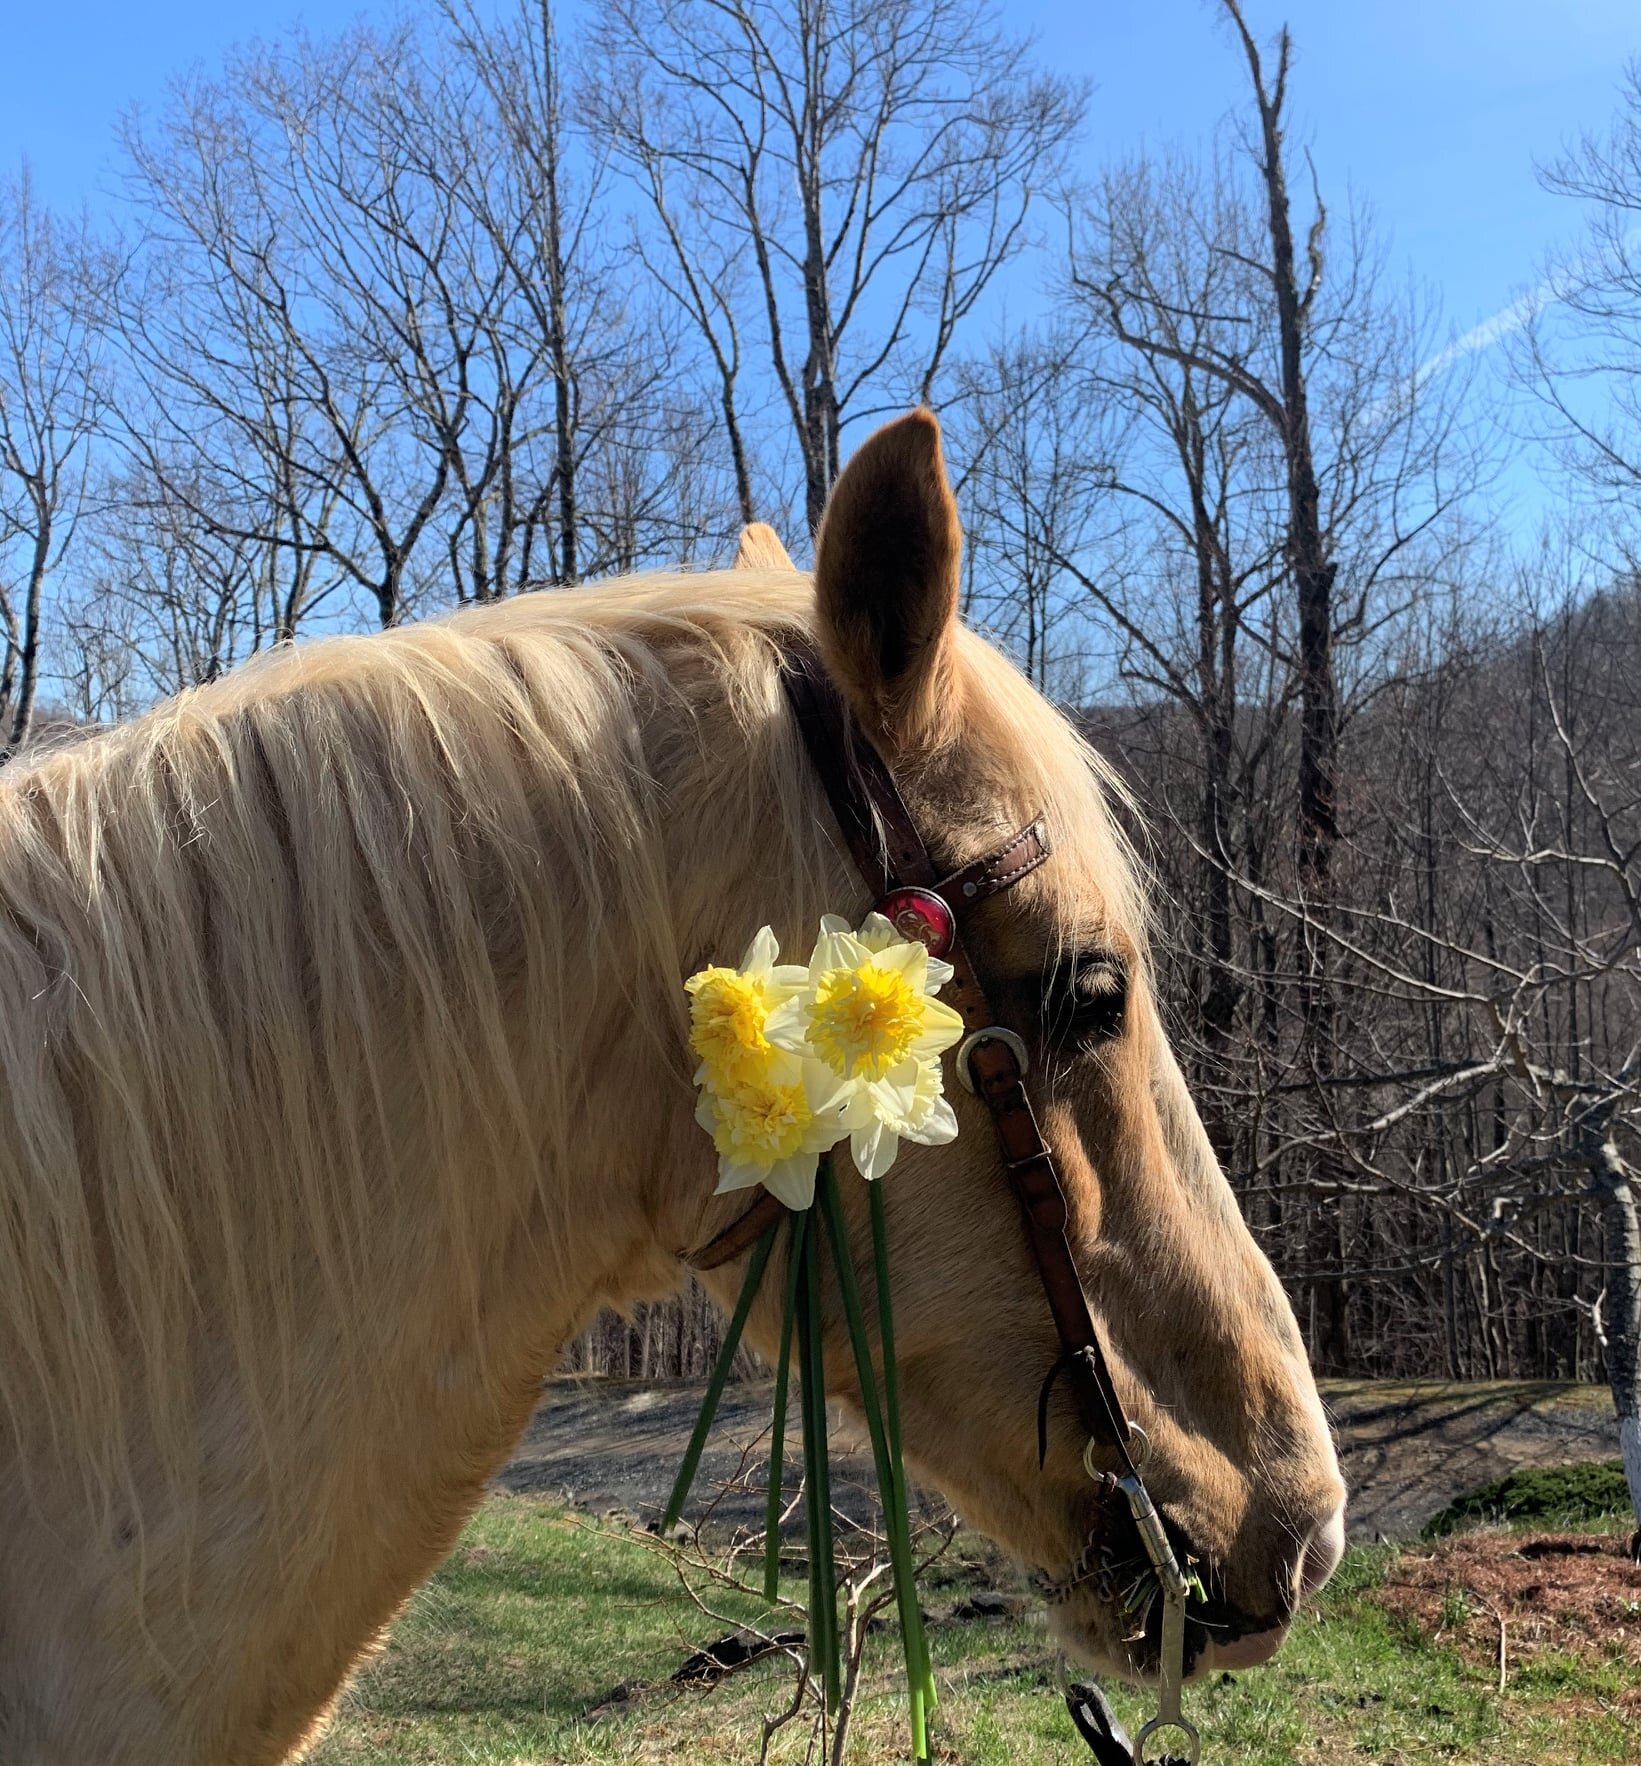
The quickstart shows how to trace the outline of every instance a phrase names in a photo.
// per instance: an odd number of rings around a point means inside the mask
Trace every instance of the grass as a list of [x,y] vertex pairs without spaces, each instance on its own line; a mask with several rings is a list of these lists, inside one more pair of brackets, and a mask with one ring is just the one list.
[[[755,1762],[762,1714],[785,1702],[790,1684],[786,1663],[760,1663],[709,1691],[678,1692],[666,1680],[683,1657],[718,1634],[682,1595],[671,1569],[641,1542],[534,1499],[494,1496],[472,1521],[457,1551],[403,1614],[384,1650],[343,1697],[330,1731],[309,1757],[313,1766],[534,1766],[547,1762]],[[1604,1664],[1544,1658],[1499,1696],[1488,1674],[1388,1615],[1373,1598],[1394,1551],[1353,1549],[1316,1610],[1303,1615],[1278,1661],[1261,1671],[1189,1689],[1187,1711],[1202,1729],[1208,1766],[1438,1761],[1557,1766],[1641,1758],[1641,1740],[1600,1707],[1612,1690]],[[937,1758],[970,1766],[1088,1766],[1052,1683],[1052,1654],[1040,1619],[1021,1618],[931,1624],[929,1640],[941,1696]],[[898,1639],[892,1629],[873,1639],[850,1758],[863,1764],[904,1758],[905,1708]],[[996,1584],[1000,1566],[980,1540],[964,1538],[923,1599],[937,1621],[967,1587]],[[587,1710],[620,1683],[643,1680],[652,1688],[596,1721]],[[778,1738],[773,1760],[802,1759],[796,1724]],[[720,1602],[731,1618],[753,1618],[755,1603]],[[1128,1719],[1142,1715],[1134,1694],[1117,1697]]]
[[1423,1529],[1424,1538],[1434,1539],[1480,1524],[1501,1522],[1554,1529],[1616,1524],[1630,1512],[1631,1501],[1621,1460],[1557,1466],[1523,1468],[1463,1496],[1436,1515]]

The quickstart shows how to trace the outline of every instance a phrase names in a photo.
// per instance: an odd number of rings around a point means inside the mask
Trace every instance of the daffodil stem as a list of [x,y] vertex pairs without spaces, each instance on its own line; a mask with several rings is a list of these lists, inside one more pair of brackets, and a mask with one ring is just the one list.
[[[896,1479],[898,1510],[909,1535],[909,1515],[901,1437],[901,1423],[898,1396],[898,1369],[891,1297],[886,1216],[881,1182],[867,1183],[871,1224],[884,1384],[885,1410],[892,1468]],[[918,1657],[917,1670],[912,1674],[928,1710],[936,1708],[937,1696],[920,1610],[914,1600],[912,1606]]]
[[773,1247],[776,1229],[772,1224],[755,1244],[735,1309],[728,1325],[686,1453],[662,1519],[661,1529],[664,1536],[676,1525],[689,1492],[729,1374],[744,1326]]
[[[818,1198],[836,1266],[878,1478],[906,1662],[915,1760],[928,1760],[927,1713],[932,1704],[932,1682],[917,1596],[903,1473],[898,1454],[899,1431],[890,1361],[892,1334],[884,1339],[884,1392],[890,1396],[890,1427],[886,1428],[835,1175],[830,1159],[822,1161]],[[880,1260],[878,1277],[880,1320],[888,1313],[884,1260]]]
[[792,1338],[809,1209],[790,1213],[789,1245],[779,1350],[776,1365],[767,1496],[764,1598],[772,1605],[779,1596],[780,1532],[786,1418]]
[[806,1502],[810,1527],[810,1664],[821,1680],[827,1711],[836,1712],[840,1703],[841,1681],[837,1631],[835,1559],[831,1515],[818,1238],[813,1232],[806,1232],[802,1248],[803,1294],[798,1316],[805,1428]]

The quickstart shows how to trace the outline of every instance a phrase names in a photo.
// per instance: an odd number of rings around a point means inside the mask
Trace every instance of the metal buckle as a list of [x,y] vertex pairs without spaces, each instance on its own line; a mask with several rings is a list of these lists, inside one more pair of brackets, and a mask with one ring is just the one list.
[[[1149,1437],[1141,1426],[1129,1420],[1129,1460],[1136,1474],[1143,1472],[1149,1463],[1152,1449]],[[1091,1435],[1083,1449],[1082,1462],[1086,1475],[1097,1484],[1116,1482],[1112,1475],[1099,1470],[1094,1463],[1094,1456],[1097,1452],[1110,1451],[1110,1445]]]
[[1002,1026],[991,1025],[972,1033],[959,1046],[956,1057],[956,1069],[959,1080],[970,1093],[978,1095],[978,1087],[971,1072],[970,1059],[975,1049],[985,1043],[995,1041],[1004,1043],[1014,1055],[1020,1076],[1024,1076],[1029,1069],[1029,1056],[1025,1043],[1018,1034]]
[[[1136,1766],[1197,1766],[1200,1760],[1200,1736],[1194,1725],[1182,1718],[1166,1719],[1160,1716],[1145,1725],[1135,1738],[1133,1759]],[[1146,1751],[1152,1737],[1160,1732],[1177,1729],[1185,1738],[1186,1754],[1172,1754],[1153,1759]]]

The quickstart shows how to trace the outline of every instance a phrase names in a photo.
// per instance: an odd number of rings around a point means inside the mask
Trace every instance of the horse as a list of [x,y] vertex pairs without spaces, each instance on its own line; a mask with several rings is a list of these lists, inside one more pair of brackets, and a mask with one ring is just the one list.
[[[767,920],[789,952],[806,950],[820,915],[869,907],[777,685],[783,642],[803,633],[883,755],[941,859],[957,866],[1037,815],[1054,857],[971,916],[970,947],[995,999],[1035,1052],[1031,1089],[1068,1193],[1069,1236],[1126,1411],[1150,1438],[1149,1487],[1211,1586],[1218,1626],[1195,1626],[1196,1674],[1263,1661],[1341,1554],[1343,1483],[1291,1306],[1240,1215],[1163,1034],[1143,873],[1118,824],[1119,784],[1067,721],[957,615],[961,532],[934,417],[918,411],[875,432],[839,475],[807,574],[756,533],[739,568],[524,595],[413,626],[280,647],[121,726],[9,764],[0,777],[0,1408],[0,1757],[15,1766],[265,1766],[306,1746],[352,1670],[451,1546],[536,1405],[560,1347],[597,1310],[675,1291],[688,1253],[733,1223],[746,1198],[714,1195],[714,1150],[695,1124],[683,976],[734,953]],[[1047,1581],[1057,1635],[1076,1657],[1116,1673],[1142,1668],[1110,1589],[1085,1568],[1109,1516],[1068,1403],[1053,1402],[1040,1465],[1036,1402],[1057,1343],[982,1107],[953,1089],[962,1132],[947,1147],[906,1147],[886,1184],[906,1454],[915,1474]],[[824,1302],[829,1398],[857,1400],[837,1291]],[[863,1183],[844,1193],[857,1267],[870,1265]],[[747,1338],[773,1355],[779,1301],[760,1299]],[[742,1280],[735,1262],[705,1278],[723,1302]]]

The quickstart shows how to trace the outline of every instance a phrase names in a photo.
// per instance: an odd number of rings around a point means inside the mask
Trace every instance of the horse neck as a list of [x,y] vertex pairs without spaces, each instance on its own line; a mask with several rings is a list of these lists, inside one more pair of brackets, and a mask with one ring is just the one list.
[[[707,962],[735,961],[757,927],[772,922],[788,951],[811,939],[822,909],[853,900],[860,883],[828,837],[821,797],[786,717],[771,655],[759,644],[728,656],[723,641],[686,628],[656,639],[625,705],[577,722],[578,737],[538,765],[531,806],[536,884],[516,873],[485,911],[507,1024],[505,1040],[529,1146],[510,1172],[506,1148],[497,1148],[495,1192],[487,1204],[493,1247],[485,1261],[536,1288],[544,1328],[566,1334],[597,1308],[668,1293],[679,1281],[677,1253],[710,1233],[744,1198],[713,1199],[716,1157],[695,1121],[684,977]],[[597,775],[624,781],[592,816],[563,813],[563,782]],[[493,1137],[498,1118],[492,1113],[474,1131]]]
[[664,659],[672,688],[647,700],[642,723],[646,791],[652,810],[626,859],[655,880],[654,902],[665,931],[643,939],[633,985],[603,1047],[589,1057],[587,1105],[577,1119],[599,1154],[576,1163],[571,1190],[575,1210],[610,1196],[629,1211],[598,1229],[601,1253],[618,1234],[614,1284],[605,1296],[617,1302],[670,1290],[678,1281],[677,1253],[705,1239],[745,1204],[745,1195],[714,1198],[717,1158],[696,1121],[684,978],[708,963],[735,963],[758,927],[772,924],[787,956],[812,942],[820,914],[859,895],[859,880],[826,832],[830,818],[785,709],[772,657],[762,650],[728,664],[717,646],[686,635]]

